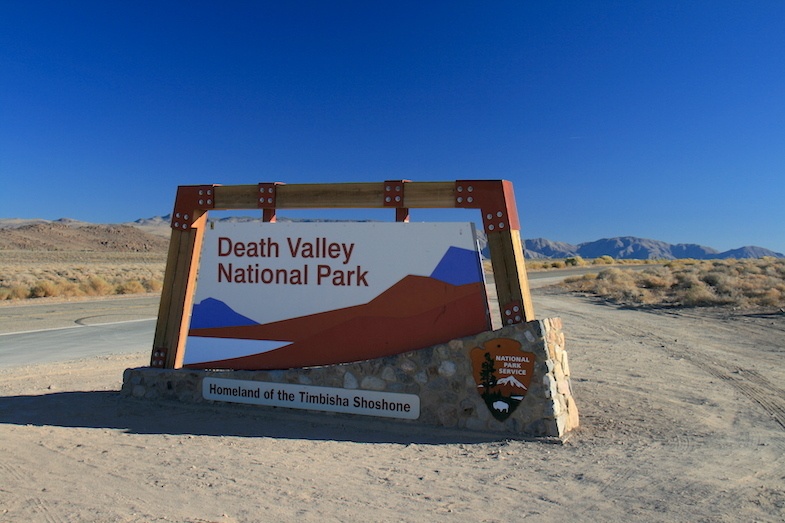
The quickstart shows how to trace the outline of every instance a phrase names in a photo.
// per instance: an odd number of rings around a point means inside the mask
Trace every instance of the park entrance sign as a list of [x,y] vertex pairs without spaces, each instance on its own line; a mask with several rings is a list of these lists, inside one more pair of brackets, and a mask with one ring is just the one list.
[[[503,180],[462,180],[451,182],[413,182],[400,180],[375,183],[305,184],[262,183],[238,186],[204,185],[179,187],[172,215],[172,235],[149,368],[126,370],[122,392],[140,398],[172,398],[180,401],[241,403],[264,409],[285,407],[353,416],[374,416],[432,425],[535,436],[563,436],[578,425],[578,412],[573,399],[560,319],[535,320],[526,271],[512,184]],[[473,223],[409,223],[409,211],[418,208],[459,208],[479,210],[490,256],[495,298],[490,299]],[[390,208],[395,222],[276,222],[277,209]],[[262,220],[247,222],[210,221],[209,211],[260,209]]]
[[[502,324],[509,325],[534,320],[512,183],[502,180],[475,180],[448,182],[387,181],[382,183],[302,184],[263,183],[238,186],[205,185],[179,187],[172,216],[172,235],[150,366],[181,369],[184,365],[215,368],[234,368],[234,362],[216,365],[218,361],[236,359],[206,354],[209,350],[203,338],[290,342],[295,329],[301,348],[306,332],[327,316],[312,317],[306,330],[304,321],[281,326],[280,322],[333,311],[330,320],[341,321],[346,308],[363,305],[371,311],[374,298],[408,275],[426,278],[414,294],[403,293],[410,303],[425,300],[421,307],[441,305],[428,299],[433,292],[447,292],[451,297],[438,297],[444,306],[457,303],[451,300],[468,300],[470,310],[465,317],[449,319],[451,325],[467,321],[470,330],[488,330],[487,315],[476,314],[482,280],[474,235],[465,225],[409,224],[409,208],[463,208],[480,210],[491,261]],[[333,223],[289,224],[276,222],[276,210],[309,208],[389,208],[395,211],[395,223],[378,224],[360,223],[338,225]],[[208,222],[208,211],[261,209],[264,227],[252,226],[223,229],[221,223]],[[238,307],[233,318],[247,324],[211,323],[203,317],[217,314],[226,318],[232,305],[220,299],[226,293]],[[447,334],[445,339],[434,333],[422,343],[396,348],[413,350],[471,332]],[[414,314],[411,325],[401,320],[396,328],[419,331],[427,315]],[[273,363],[265,361],[259,368],[289,368],[289,358]],[[366,340],[366,346],[382,346],[386,340],[378,336]],[[357,314],[352,328],[372,330],[363,326]],[[231,343],[239,353],[257,350]],[[452,288],[425,290],[439,282]],[[393,316],[399,318],[407,312],[401,306]],[[336,305],[323,306],[314,302],[328,300]],[[450,306],[451,313],[461,314],[459,306]],[[345,329],[334,336],[354,336]],[[186,345],[194,349],[186,360]],[[268,317],[256,317],[260,311],[267,311]],[[310,359],[302,359],[302,365],[312,365]],[[277,309],[290,311],[277,317]],[[234,326],[233,332],[218,329]]]

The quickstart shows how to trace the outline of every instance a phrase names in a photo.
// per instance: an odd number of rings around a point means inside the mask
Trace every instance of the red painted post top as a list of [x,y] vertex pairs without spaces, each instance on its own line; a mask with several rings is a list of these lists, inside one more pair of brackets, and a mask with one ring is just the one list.
[[194,220],[194,211],[201,210],[207,210],[215,208],[215,185],[196,185],[194,186],[179,186],[177,192],[174,209],[172,216],[171,225],[172,229],[179,230],[189,230]]
[[483,224],[486,232],[494,232],[506,230],[520,230],[519,222],[512,183],[505,180],[457,180],[455,184],[455,206],[459,208],[476,208],[482,211]]

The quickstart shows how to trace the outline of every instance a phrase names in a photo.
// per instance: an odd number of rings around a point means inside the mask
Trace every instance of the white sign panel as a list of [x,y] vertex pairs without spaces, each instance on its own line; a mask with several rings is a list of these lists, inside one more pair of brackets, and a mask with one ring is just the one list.
[[415,349],[488,330],[489,324],[483,274],[474,227],[472,223],[317,223],[211,222],[205,232],[184,364],[193,368],[290,368],[365,360]]
[[418,419],[420,412],[420,400],[417,395],[337,388],[216,378],[204,378],[202,386],[203,397],[208,400],[322,411],[346,413],[402,419]]

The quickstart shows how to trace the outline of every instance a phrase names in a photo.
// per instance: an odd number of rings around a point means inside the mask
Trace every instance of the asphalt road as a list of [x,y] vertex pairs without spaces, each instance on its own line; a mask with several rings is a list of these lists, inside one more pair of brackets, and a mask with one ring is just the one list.
[[[130,353],[151,350],[159,302],[159,295],[121,296],[90,300],[62,301],[30,300],[20,304],[0,304],[0,368],[38,363],[65,361],[100,355]],[[534,288],[555,283],[570,276],[599,270],[595,267],[529,273],[530,286]],[[489,299],[495,299],[495,293],[491,287]]]
[[0,367],[73,360],[93,356],[137,352],[151,347],[157,314],[159,295],[145,296],[117,297],[94,300],[62,301],[33,300],[19,304],[0,306]]

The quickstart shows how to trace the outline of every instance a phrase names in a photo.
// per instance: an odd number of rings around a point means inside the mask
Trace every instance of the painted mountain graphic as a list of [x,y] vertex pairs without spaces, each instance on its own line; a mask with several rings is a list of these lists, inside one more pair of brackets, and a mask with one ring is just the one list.
[[193,306],[191,320],[190,328],[193,329],[256,325],[259,323],[236,312],[223,302],[213,298],[206,298],[199,303]]
[[485,331],[490,329],[485,291],[482,281],[461,285],[454,285],[429,277],[409,275],[366,304],[270,323],[201,328],[192,327],[188,336],[258,340],[291,340],[292,344],[266,352],[247,356],[185,365],[189,368],[266,369],[281,369],[334,364],[373,359],[418,349]]
[[509,386],[522,389],[527,391],[527,387],[512,375],[498,380],[497,382],[497,386]]
[[442,258],[430,276],[435,279],[454,285],[463,285],[483,281],[482,269],[479,260],[479,254],[475,251],[451,246]]

